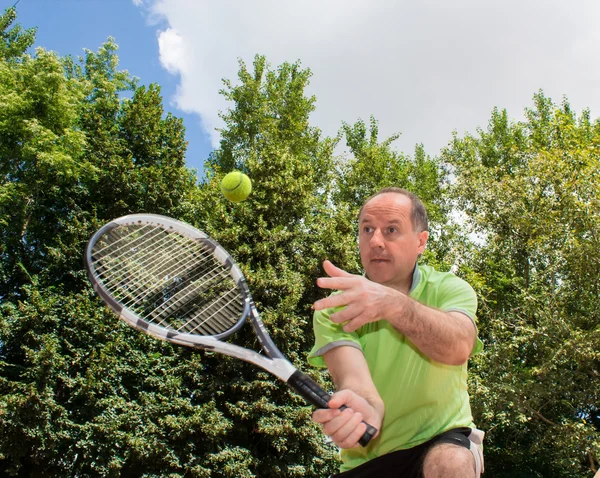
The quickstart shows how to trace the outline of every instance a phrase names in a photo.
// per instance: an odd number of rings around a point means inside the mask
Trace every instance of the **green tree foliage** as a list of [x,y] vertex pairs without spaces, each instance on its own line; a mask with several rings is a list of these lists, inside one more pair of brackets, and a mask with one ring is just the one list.
[[483,428],[488,430],[487,464],[494,476],[559,476],[563,477],[590,476],[600,457],[599,403],[600,399],[600,296],[597,289],[600,279],[600,217],[598,213],[600,204],[600,121],[592,121],[587,110],[578,119],[566,100],[558,106],[540,92],[534,98],[534,107],[526,111],[526,121],[510,122],[506,111],[494,110],[487,130],[480,130],[478,136],[456,137],[442,157],[455,167],[458,203],[467,216],[467,225],[479,238],[479,245],[463,266],[480,292],[480,332],[486,343],[486,351],[475,360],[475,410]]
[[213,163],[219,165],[223,170],[243,169],[246,159],[251,155],[262,156],[262,151],[274,144],[284,145],[289,153],[294,157],[300,156],[323,176],[320,180],[327,184],[328,163],[320,163],[314,155],[320,147],[320,130],[309,125],[309,115],[315,108],[316,97],[305,97],[304,89],[308,84],[311,74],[310,69],[302,69],[299,62],[292,64],[286,62],[276,70],[271,70],[264,56],[256,56],[253,65],[253,71],[249,71],[244,62],[240,60],[240,68],[238,74],[239,85],[234,86],[230,80],[224,80],[224,88],[221,92],[225,98],[237,106],[221,115],[227,125],[221,132],[222,141],[220,149],[215,155]]
[[[169,476],[169,472],[186,469],[190,476],[211,477],[212,464],[226,461],[219,452],[205,456],[204,441],[220,439],[234,425],[221,417],[211,398],[195,392],[203,381],[203,365],[198,355],[150,338],[116,322],[114,316],[101,306],[91,290],[65,294],[60,288],[42,287],[36,283],[23,287],[21,300],[17,303],[4,303],[1,308],[0,333],[3,343],[0,358],[0,469],[3,476]],[[228,449],[230,455],[242,459],[242,454]]]
[[17,16],[16,8],[12,7],[7,9],[0,17],[0,58],[6,61],[18,61],[22,56],[34,43],[36,30],[35,28],[28,29],[24,31],[21,26],[17,24],[13,26]]
[[182,121],[164,113],[158,86],[139,87],[127,72],[119,71],[115,44],[111,39],[96,53],[88,51],[84,59],[61,58],[40,48],[32,56],[24,52],[34,40],[15,26],[11,31],[11,11],[2,18],[2,52],[11,51],[11,58],[0,58],[0,278],[0,474],[7,476],[164,476],[165,470],[187,470],[191,476],[211,476],[212,462],[226,466],[229,461],[247,459],[234,449],[206,456],[196,451],[207,435],[219,436],[231,424],[220,419],[210,400],[196,392],[202,366],[196,355],[144,337],[117,323],[92,294],[82,272],[82,255],[86,241],[99,224],[125,213],[144,211],[175,215],[182,202],[196,187],[195,175],[184,166],[185,143]]

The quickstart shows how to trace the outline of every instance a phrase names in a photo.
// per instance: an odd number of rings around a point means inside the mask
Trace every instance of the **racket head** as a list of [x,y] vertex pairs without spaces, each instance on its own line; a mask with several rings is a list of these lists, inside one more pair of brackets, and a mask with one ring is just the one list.
[[84,260],[89,279],[94,289],[107,305],[124,321],[138,330],[161,339],[190,346],[202,346],[205,339],[208,349],[211,341],[224,338],[234,333],[242,326],[250,312],[251,299],[244,275],[225,249],[203,232],[185,223],[164,216],[151,214],[134,214],[112,220],[97,231],[88,242]]

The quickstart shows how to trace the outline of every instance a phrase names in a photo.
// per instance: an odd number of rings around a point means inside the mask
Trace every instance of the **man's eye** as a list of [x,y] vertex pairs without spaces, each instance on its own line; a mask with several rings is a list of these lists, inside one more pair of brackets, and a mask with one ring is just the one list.
[[366,233],[370,233],[372,232],[372,228],[368,226],[365,226],[364,228],[364,232]]
[[388,229],[389,233],[393,234],[393,233],[397,232],[397,229],[395,227],[391,227]]

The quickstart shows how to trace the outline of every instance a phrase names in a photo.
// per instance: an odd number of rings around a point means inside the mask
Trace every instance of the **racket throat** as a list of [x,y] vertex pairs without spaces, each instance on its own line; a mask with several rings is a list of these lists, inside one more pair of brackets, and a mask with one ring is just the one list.
[[250,299],[250,318],[256,334],[262,348],[271,359],[285,359],[283,355],[276,346],[267,332],[254,303]]
[[[297,370],[287,359],[281,358],[276,358],[272,359],[263,359],[266,361],[263,363],[255,363],[265,369],[283,381],[287,383],[289,379]],[[260,354],[259,357],[264,358]],[[247,361],[253,361],[251,359]]]
[[212,350],[221,353],[240,359],[258,366],[269,372],[283,381],[287,383],[289,379],[297,370],[286,358],[268,358],[252,350],[248,349],[229,343],[216,340],[212,340],[208,337],[202,337],[202,340],[195,339],[195,345],[201,348],[205,348],[212,345]]

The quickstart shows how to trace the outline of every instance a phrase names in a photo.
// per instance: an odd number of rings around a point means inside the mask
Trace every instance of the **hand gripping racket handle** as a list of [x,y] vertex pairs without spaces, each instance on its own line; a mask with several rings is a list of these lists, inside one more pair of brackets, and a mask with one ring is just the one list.
[[[297,370],[291,376],[286,383],[310,403],[318,408],[329,408],[328,405],[331,396],[309,377],[301,372]],[[361,446],[365,447],[377,432],[377,429],[364,421],[367,429],[363,435],[358,441]],[[344,404],[339,410],[343,410],[347,408]]]

